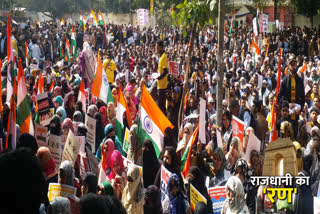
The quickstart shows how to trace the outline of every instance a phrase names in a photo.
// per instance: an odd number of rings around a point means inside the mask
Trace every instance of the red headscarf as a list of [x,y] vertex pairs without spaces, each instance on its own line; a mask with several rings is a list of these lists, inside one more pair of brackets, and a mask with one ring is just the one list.
[[51,158],[51,153],[49,149],[50,148],[44,147],[40,147],[38,150],[36,155],[40,161],[42,168],[42,169],[46,175],[46,180],[47,180],[53,177],[58,173],[55,168],[56,168],[55,162],[53,158]]
[[69,118],[67,118],[63,121],[62,128],[66,127],[68,129],[68,133],[71,128],[72,133],[75,134],[74,132],[73,123],[71,119]]
[[[120,167],[120,171],[122,171],[124,167],[123,160],[123,158],[121,154],[118,150],[114,150],[112,153],[111,158],[112,168],[115,162],[117,162]],[[113,170],[112,170],[110,174],[108,175],[108,179],[114,179],[116,175]]]
[[103,126],[104,127],[109,123],[107,115],[107,108],[104,106],[102,106],[99,111],[100,115],[101,113],[101,118]]
[[105,141],[104,145],[107,145],[108,149],[108,150],[109,151],[103,152],[103,148],[101,148],[102,159],[101,163],[104,170],[105,171],[110,168],[112,167],[112,165],[111,156],[113,152],[115,149],[114,142],[110,138]]

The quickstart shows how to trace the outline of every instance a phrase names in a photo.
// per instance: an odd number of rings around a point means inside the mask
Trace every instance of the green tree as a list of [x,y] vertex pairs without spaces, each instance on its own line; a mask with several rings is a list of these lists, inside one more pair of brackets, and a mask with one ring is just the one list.
[[320,0],[291,0],[291,2],[295,7],[298,13],[304,15],[310,19],[312,25],[313,27],[313,16],[318,14],[318,10],[320,9]]

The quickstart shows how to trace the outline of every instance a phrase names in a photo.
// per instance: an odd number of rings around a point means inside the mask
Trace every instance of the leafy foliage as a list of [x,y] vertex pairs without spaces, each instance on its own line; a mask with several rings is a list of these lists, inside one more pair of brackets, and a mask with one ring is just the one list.
[[320,9],[320,0],[291,0],[291,2],[295,7],[297,10],[297,12],[310,18],[317,14],[319,9]]

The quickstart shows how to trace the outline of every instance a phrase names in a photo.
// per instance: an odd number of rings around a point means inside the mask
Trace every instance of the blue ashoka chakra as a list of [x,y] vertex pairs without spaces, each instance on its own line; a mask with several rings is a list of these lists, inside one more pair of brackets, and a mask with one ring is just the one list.
[[103,78],[103,83],[104,85],[108,85],[108,80],[106,76],[104,74],[103,76],[102,80]]
[[144,119],[144,124],[145,130],[146,130],[148,134],[152,134],[153,130],[153,127],[152,122],[148,116],[147,115]]

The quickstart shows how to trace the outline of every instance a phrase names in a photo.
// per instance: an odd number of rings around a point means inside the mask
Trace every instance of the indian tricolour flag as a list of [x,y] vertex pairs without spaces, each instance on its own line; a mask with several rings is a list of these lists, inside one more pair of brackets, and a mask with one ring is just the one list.
[[235,17],[235,10],[233,9],[232,17],[230,29],[230,35],[231,37],[232,33]]
[[10,102],[10,108],[8,120],[7,131],[6,142],[5,149],[11,148],[11,149],[15,150],[16,148],[16,109],[14,95],[13,93]]
[[81,101],[82,105],[82,108],[83,112],[86,112],[86,101],[85,90],[84,81],[82,78],[80,85],[78,96],[78,101]]
[[83,26],[83,19],[82,10],[80,13],[80,26]]
[[7,93],[6,102],[10,102],[13,92],[13,86],[12,88],[14,76],[14,69],[16,69],[16,66],[14,62],[13,52],[12,39],[11,26],[11,22],[10,13],[8,13],[7,24],[7,79],[6,77],[7,85],[6,83]]
[[66,53],[67,61],[69,61],[70,63],[71,51],[70,44],[68,38],[66,38],[66,43],[65,47],[66,49]]
[[100,56],[100,54],[98,51],[97,62],[97,66],[94,80],[92,85],[91,94],[95,96],[101,100],[105,103],[108,104],[108,102],[112,102],[113,100],[110,88],[106,74],[103,68],[102,63]]
[[34,135],[34,129],[32,121],[31,110],[31,108],[29,100],[29,96],[27,96],[27,91],[25,79],[21,61],[21,59],[19,59],[18,82],[17,103],[17,123],[20,127],[20,130],[21,134],[24,133],[28,133],[32,135]]
[[90,16],[93,17],[93,18],[95,22],[96,26],[98,26],[98,22],[94,12],[91,8],[91,12]]
[[76,59],[77,57],[77,49],[76,38],[76,34],[72,26],[71,31],[71,50],[72,54]]
[[159,157],[162,150],[164,144],[163,140],[165,131],[168,128],[173,128],[172,124],[162,112],[150,95],[145,86],[143,85],[141,95],[141,104],[140,117],[138,127],[138,132],[137,136],[138,136],[140,143],[149,138],[153,143],[154,148],[158,157]]
[[38,88],[37,95],[44,93],[44,80],[41,72],[40,71],[38,82]]
[[257,44],[253,41],[252,40],[252,45],[254,53],[255,58],[254,56],[254,62],[258,62],[258,57],[260,57],[261,53],[260,55],[260,50]]
[[25,64],[26,62],[26,67],[29,68],[29,58],[31,58],[31,54],[28,47],[28,43],[26,41],[25,44],[25,62],[26,60]]
[[60,40],[59,43],[60,48],[59,46],[60,53],[60,58],[62,58],[64,54],[63,47],[63,43],[62,38],[58,39]]
[[199,125],[198,125],[189,141],[183,155],[181,159],[181,168],[182,174],[186,177],[191,165],[190,162],[191,154],[191,150],[192,146],[196,143],[197,136],[199,131]]
[[63,18],[62,17],[60,24],[62,26],[66,25],[65,24],[65,22]]
[[99,9],[98,21],[99,25],[101,25],[105,26],[105,23],[101,12]]
[[124,136],[124,131],[123,133],[124,128],[123,119],[124,112],[126,112],[126,116],[129,127],[129,130],[132,124],[132,121],[130,112],[123,94],[121,89],[119,86],[118,98],[117,102],[117,106],[115,130],[116,134],[120,140],[122,142],[123,142]]

